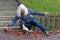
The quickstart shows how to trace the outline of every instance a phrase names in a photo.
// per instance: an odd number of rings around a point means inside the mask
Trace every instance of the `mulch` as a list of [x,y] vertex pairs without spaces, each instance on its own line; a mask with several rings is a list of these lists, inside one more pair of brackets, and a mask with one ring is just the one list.
[[[11,34],[22,37],[27,37],[25,38],[30,37],[38,37],[47,36],[39,29],[37,29],[33,32],[28,33],[28,34],[23,32],[23,30],[21,29],[17,29],[15,28],[10,30],[4,29],[3,28],[3,32],[9,34]],[[49,31],[48,31],[51,35],[56,33],[58,31],[54,29]]]

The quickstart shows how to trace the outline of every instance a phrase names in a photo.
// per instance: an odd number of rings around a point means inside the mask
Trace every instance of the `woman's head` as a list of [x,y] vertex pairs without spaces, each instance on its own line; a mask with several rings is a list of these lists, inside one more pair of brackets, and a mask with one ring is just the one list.
[[21,14],[24,14],[25,13],[25,9],[21,9]]
[[28,10],[24,4],[20,4],[17,10],[17,15],[20,16],[21,16],[21,14],[27,15],[28,14]]

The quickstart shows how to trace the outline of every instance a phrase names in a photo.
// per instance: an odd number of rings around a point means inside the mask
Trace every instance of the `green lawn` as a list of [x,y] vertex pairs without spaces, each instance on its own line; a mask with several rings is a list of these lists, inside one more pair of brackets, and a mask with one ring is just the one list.
[[49,11],[51,13],[57,14],[55,13],[59,14],[60,12],[60,0],[22,0],[23,3],[28,7],[38,11],[45,11],[43,12]]

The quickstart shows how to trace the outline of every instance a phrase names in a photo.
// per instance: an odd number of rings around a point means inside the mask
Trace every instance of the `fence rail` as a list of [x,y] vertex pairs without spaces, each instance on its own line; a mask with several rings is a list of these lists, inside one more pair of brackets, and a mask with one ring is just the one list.
[[55,15],[57,16],[52,16],[42,17],[41,15],[40,19],[38,16],[37,19],[40,20],[40,24],[41,22],[44,26],[51,25],[52,27],[56,27],[60,28],[60,15]]

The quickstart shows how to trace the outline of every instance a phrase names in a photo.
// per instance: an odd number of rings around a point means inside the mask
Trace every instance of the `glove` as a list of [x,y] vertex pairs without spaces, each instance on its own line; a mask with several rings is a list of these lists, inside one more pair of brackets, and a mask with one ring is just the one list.
[[46,12],[45,15],[45,17],[48,17],[49,13],[50,12]]
[[9,27],[13,25],[9,24],[7,26]]

